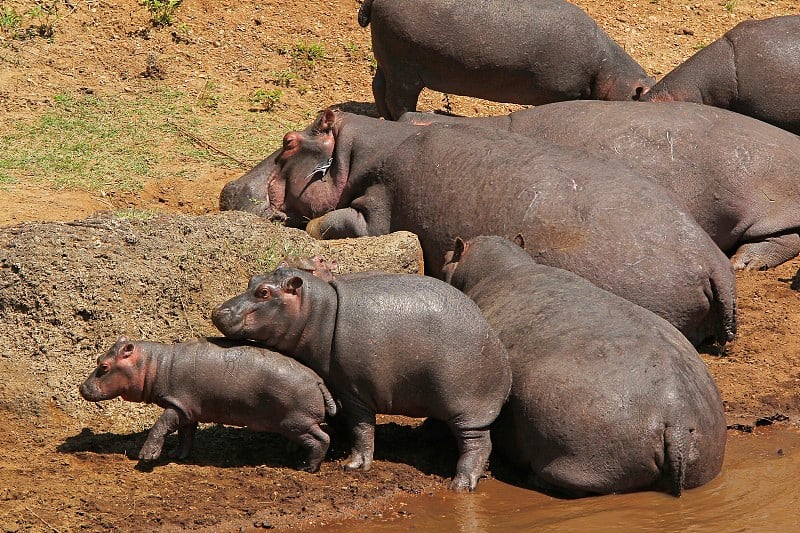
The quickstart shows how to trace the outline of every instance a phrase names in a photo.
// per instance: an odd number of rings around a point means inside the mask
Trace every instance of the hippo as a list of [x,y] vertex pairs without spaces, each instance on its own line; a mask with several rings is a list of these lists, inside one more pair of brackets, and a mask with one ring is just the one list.
[[473,302],[452,286],[433,278],[416,275],[377,274],[363,277],[342,276],[327,282],[303,270],[281,267],[271,273],[252,277],[245,292],[217,306],[212,313],[212,322],[224,335],[236,339],[250,339],[295,358],[316,371],[331,388],[342,408],[340,412],[352,436],[353,448],[345,463],[346,470],[369,470],[373,459],[375,414],[390,414],[431,418],[446,422],[457,441],[460,454],[451,488],[457,491],[473,490],[484,470],[491,451],[489,427],[498,415],[512,384],[506,351]]
[[123,335],[107,352],[98,358],[96,368],[79,388],[80,396],[89,401],[96,402],[121,397],[130,402],[155,403],[166,410],[151,429],[138,455],[140,460],[153,461],[160,457],[165,437],[177,429],[180,443],[174,455],[179,460],[189,456],[198,422],[211,422],[247,427],[252,430],[279,433],[309,451],[302,469],[311,472],[318,471],[329,447],[330,437],[319,425],[325,421],[325,415],[334,416],[338,408],[322,379],[311,370],[293,359],[261,347],[212,338],[171,344],[130,340]]
[[477,97],[494,101],[537,105],[556,101],[577,99],[634,100],[640,98],[654,83],[639,64],[615,42],[581,8],[562,0],[530,0],[511,2],[504,0],[481,0],[474,2],[451,0],[365,0],[360,7],[358,19],[362,27],[371,24],[372,46],[377,65],[372,87],[378,111],[386,119],[397,119],[403,112],[415,110],[420,92],[425,87],[441,92]]
[[[327,110],[304,132],[287,132],[281,154],[277,158],[270,198],[277,210],[294,211],[311,220],[305,228],[314,237],[339,238],[382,234],[403,229],[417,234],[422,246],[426,273],[440,273],[445,252],[457,235],[469,238],[483,234],[497,234],[510,238],[520,232],[527,236],[527,251],[539,262],[571,271],[668,319],[696,345],[708,341],[724,344],[735,335],[735,280],[730,261],[689,215],[674,203],[667,191],[620,164],[596,158],[582,151],[506,132],[443,124],[422,127]],[[313,173],[321,161],[332,161],[324,172]]]
[[656,489],[680,496],[683,489],[697,487],[714,478],[721,470],[726,441],[726,423],[722,401],[717,386],[693,346],[670,324],[649,311],[600,288],[569,271],[537,264],[523,249],[505,238],[483,235],[465,242],[458,238],[443,270],[447,280],[475,301],[508,350],[514,381],[509,399],[491,430],[495,450],[511,463],[529,470],[534,487],[572,497]]
[[242,176],[225,184],[219,195],[219,207],[221,211],[232,210],[250,212],[260,217],[283,222],[287,221],[284,213],[273,211],[270,205],[267,189],[267,184],[270,176],[275,167],[276,151]]
[[446,122],[501,129],[563,145],[579,148],[598,156],[619,161],[667,189],[678,204],[696,220],[712,239],[731,258],[735,269],[770,269],[800,254],[800,138],[779,128],[727,110],[691,103],[654,103],[647,105],[620,102],[572,101],[550,104],[497,117],[472,118],[444,116],[427,113],[406,113],[399,120],[416,124]]
[[717,40],[702,49],[661,79],[643,99],[648,102],[687,101],[724,108],[759,119],[799,135],[800,132],[800,15],[790,15],[761,20],[747,20],[740,23]]

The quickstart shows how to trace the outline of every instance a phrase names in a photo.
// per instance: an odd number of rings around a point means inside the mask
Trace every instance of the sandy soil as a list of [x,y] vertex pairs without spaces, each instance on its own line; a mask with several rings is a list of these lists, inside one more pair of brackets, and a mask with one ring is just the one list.
[[[30,182],[0,188],[0,226],[10,226],[3,231],[2,274],[18,276],[9,243],[18,235],[41,231],[41,260],[23,265],[38,284],[26,286],[30,309],[23,306],[25,292],[11,299],[12,285],[0,285],[5,342],[0,361],[0,413],[8,420],[0,437],[0,526],[4,531],[102,529],[141,531],[159,529],[315,528],[332,521],[403,515],[403,497],[444,489],[456,454],[447,438],[408,419],[384,419],[378,433],[376,465],[369,474],[343,474],[336,449],[318,476],[292,470],[294,457],[277,437],[252,434],[244,430],[211,426],[200,431],[196,454],[188,462],[141,465],[133,458],[145,436],[146,422],[158,414],[154,410],[130,411],[123,402],[83,419],[66,393],[91,366],[92,354],[110,344],[111,325],[127,328],[125,321],[137,316],[145,333],[165,339],[212,332],[199,314],[186,326],[184,305],[205,306],[205,300],[190,301],[185,291],[161,287],[173,301],[169,312],[149,307],[147,266],[131,271],[120,286],[111,272],[128,268],[124,261],[110,266],[104,283],[88,276],[58,277],[92,245],[77,245],[92,232],[58,234],[57,226],[12,226],[23,222],[82,219],[99,210],[128,208],[197,215],[215,212],[219,189],[243,170],[209,166],[199,169],[194,179],[169,178],[150,180],[140,192],[57,190]],[[265,73],[287,67],[286,47],[301,40],[324,42],[329,57],[309,75],[306,89],[286,88],[279,108],[271,112],[276,122],[296,122],[327,105],[345,103],[375,114],[370,88],[369,33],[356,24],[356,0],[276,2],[183,1],[172,27],[153,29],[146,11],[134,1],[73,1],[60,4],[53,39],[16,39],[0,32],[0,114],[7,125],[48,110],[55,91],[87,91],[100,96],[127,95],[134,98],[165,88],[197,93],[209,77],[220,81],[220,91],[231,98],[243,98],[264,84]],[[730,423],[741,429],[787,417],[796,426],[800,409],[800,344],[793,333],[800,328],[800,308],[796,276],[800,259],[770,271],[738,274],[739,334],[724,356],[702,355],[722,390]],[[743,19],[799,13],[794,0],[762,1],[722,2],[580,0],[581,5],[653,75],[659,77]],[[448,98],[453,112],[466,115],[506,113],[516,107],[460,97]],[[175,275],[159,265],[173,264],[187,269],[188,252],[180,256],[142,255],[139,259],[152,262],[152,276]],[[71,380],[55,381],[51,375],[62,357],[73,357]],[[426,90],[420,109],[444,109],[443,95]],[[238,117],[221,106],[214,119],[235,126]],[[125,298],[137,296],[136,304],[110,296],[116,286],[126,288]],[[24,13],[33,2],[12,1],[3,3]],[[65,304],[61,314],[45,314],[55,300]],[[248,160],[257,161],[277,147],[267,146]],[[47,273],[81,287],[49,282]],[[202,223],[200,219],[178,219],[186,228]],[[109,330],[85,329],[102,322]],[[223,278],[236,277],[222,265]]]

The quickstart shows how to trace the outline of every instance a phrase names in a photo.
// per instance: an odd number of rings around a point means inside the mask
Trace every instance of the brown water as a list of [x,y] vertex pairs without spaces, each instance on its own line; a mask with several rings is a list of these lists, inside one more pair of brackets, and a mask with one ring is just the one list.
[[[489,531],[590,531],[800,531],[800,429],[779,428],[762,430],[755,434],[729,433],[723,471],[716,479],[702,487],[687,491],[679,498],[652,492],[594,497],[575,500],[561,500],[495,480],[483,480],[474,494],[440,494],[418,497],[398,504],[385,521],[358,522],[357,530],[376,532],[409,529],[420,531],[476,532]],[[325,531],[353,531],[355,524],[351,522]]]

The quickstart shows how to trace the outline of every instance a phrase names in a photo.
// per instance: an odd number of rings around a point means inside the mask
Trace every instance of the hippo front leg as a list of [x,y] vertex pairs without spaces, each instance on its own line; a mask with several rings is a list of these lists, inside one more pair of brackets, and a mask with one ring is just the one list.
[[759,242],[746,243],[740,246],[737,251],[731,259],[734,268],[738,270],[763,270],[775,267],[791,259],[800,254],[800,235],[794,233],[782,235],[773,236]]
[[313,237],[317,239],[334,239],[369,236],[366,220],[362,213],[352,208],[345,208],[336,210],[311,220],[306,226],[306,232]]
[[171,408],[167,408],[149,432],[147,438],[138,455],[138,459],[145,461],[152,461],[156,460],[160,457],[164,442],[166,436],[175,431],[180,427],[180,417],[179,412]]

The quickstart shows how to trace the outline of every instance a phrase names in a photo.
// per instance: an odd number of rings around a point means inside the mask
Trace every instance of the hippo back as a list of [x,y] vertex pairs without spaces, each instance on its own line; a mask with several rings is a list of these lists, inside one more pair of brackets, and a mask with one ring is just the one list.
[[391,229],[416,232],[420,238],[428,271],[440,272],[445,251],[458,235],[466,239],[479,235],[494,234],[510,238],[522,233],[528,253],[538,262],[567,269],[668,319],[695,343],[711,336],[724,342],[732,338],[735,327],[735,297],[733,271],[729,261],[691,217],[678,207],[664,189],[623,166],[603,161],[578,150],[499,131],[481,135],[469,127],[436,123],[411,136],[388,158],[382,170],[393,197]]

